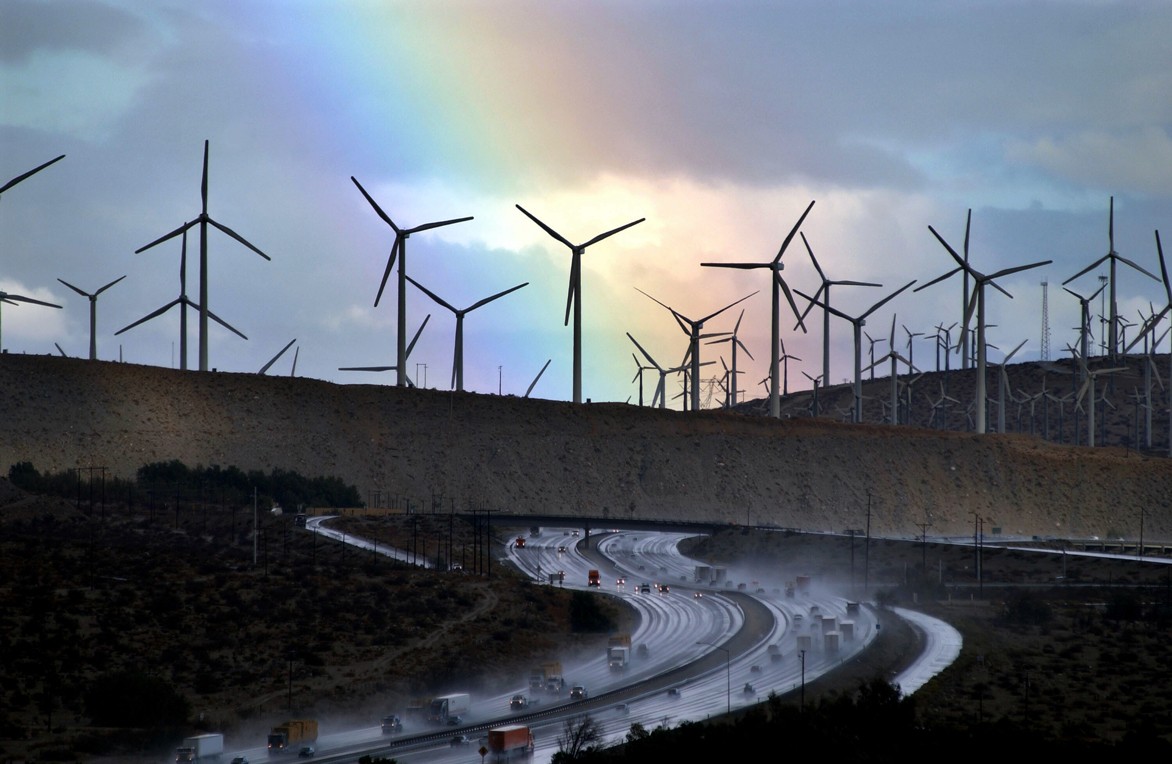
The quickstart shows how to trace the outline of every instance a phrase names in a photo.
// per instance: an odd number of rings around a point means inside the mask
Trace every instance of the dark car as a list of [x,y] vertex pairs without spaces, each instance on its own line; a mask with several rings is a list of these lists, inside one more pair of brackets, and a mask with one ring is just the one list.
[[315,749],[311,746],[303,746],[298,753],[299,758],[309,758],[314,757],[315,753]]
[[455,747],[467,745],[470,745],[472,741],[467,735],[457,735],[452,738],[450,742],[450,747]]
[[238,756],[231,759],[231,764],[250,764],[247,758],[242,756]]

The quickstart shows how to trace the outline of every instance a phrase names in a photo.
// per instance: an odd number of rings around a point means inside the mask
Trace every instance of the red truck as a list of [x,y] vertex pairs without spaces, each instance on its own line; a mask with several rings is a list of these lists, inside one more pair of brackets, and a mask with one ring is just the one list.
[[599,569],[591,569],[588,573],[588,587],[600,587],[601,585]]
[[504,726],[490,729],[488,733],[488,748],[494,761],[505,761],[515,757],[527,757],[532,755],[534,750],[534,742],[532,733],[528,726],[518,724]]

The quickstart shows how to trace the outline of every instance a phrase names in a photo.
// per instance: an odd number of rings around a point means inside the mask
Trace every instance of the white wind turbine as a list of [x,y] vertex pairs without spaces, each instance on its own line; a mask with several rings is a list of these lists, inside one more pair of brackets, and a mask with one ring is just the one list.
[[1079,352],[1082,358],[1089,358],[1089,340],[1091,333],[1091,313],[1090,302],[1106,288],[1105,282],[1094,293],[1085,297],[1066,287],[1063,289],[1079,300],[1080,306]]
[[929,229],[957,263],[958,267],[917,288],[917,292],[946,279],[958,272],[963,272],[966,278],[971,277],[974,282],[973,293],[966,308],[965,317],[961,328],[967,327],[974,311],[976,315],[977,351],[977,372],[975,402],[976,431],[979,435],[986,433],[986,357],[985,334],[986,327],[985,312],[985,286],[990,285],[1012,299],[1012,295],[996,283],[995,279],[1010,274],[1050,264],[1050,260],[1002,269],[991,274],[983,274],[970,266],[967,259],[968,225],[966,224],[966,247],[964,260],[929,224]]
[[[201,310],[200,305],[191,301],[186,294],[186,264],[187,234],[185,229],[181,236],[180,289],[179,297],[140,319],[115,332],[115,337],[137,326],[161,315],[177,305],[180,307],[180,370],[187,370],[187,341],[188,337],[187,318],[187,308],[191,307],[197,310]],[[225,328],[246,340],[246,336],[238,330],[220,318],[214,312],[207,310],[207,316]]]
[[780,397],[778,379],[780,336],[780,295],[783,291],[804,333],[806,330],[789,288],[780,273],[784,268],[781,258],[806,217],[814,205],[814,201],[811,202],[783,241],[778,253],[771,261],[731,263],[702,262],[700,266],[745,269],[768,268],[771,272],[771,353],[769,377],[770,381],[770,416],[774,418],[780,417]]
[[[11,179],[0,187],[0,195],[24,180],[62,159],[66,155],[61,155]],[[20,302],[61,309],[62,306],[27,297],[12,294],[0,291],[0,309],[5,302],[13,306]],[[0,349],[2,349],[2,332],[0,332]],[[0,310],[0,319],[2,319],[2,310]],[[0,328],[2,328],[2,321],[0,321]]]
[[1024,340],[1004,357],[999,367],[998,386],[998,426],[997,431],[1003,435],[1006,431],[1005,416],[1006,402],[1006,396],[1009,391],[1009,382],[1005,367],[1011,359],[1025,344],[1027,340]]
[[584,243],[575,245],[522,207],[517,204],[519,210],[556,240],[566,245],[571,251],[572,256],[565,318],[564,324],[568,325],[572,307],[574,316],[573,335],[573,403],[582,403],[582,344],[581,331],[582,327],[581,316],[581,259],[587,247],[646,220],[644,217],[598,235]]
[[103,286],[91,294],[59,278],[56,280],[83,296],[89,298],[90,308],[90,333],[89,356],[89,360],[96,360],[97,356],[96,341],[96,308],[97,298],[102,292],[116,284],[120,281],[125,278],[125,275]]
[[198,305],[199,315],[199,371],[208,371],[208,320],[211,316],[208,299],[208,225],[213,226],[237,241],[269,262],[271,258],[231,229],[210,218],[207,210],[208,204],[208,180],[209,142],[205,139],[201,188],[202,207],[200,214],[193,220],[185,223],[173,231],[136,250],[136,255],[174,237],[186,233],[188,229],[198,224],[200,232],[200,293]]
[[919,371],[913,365],[909,359],[901,355],[895,348],[894,342],[896,319],[895,313],[893,314],[889,339],[889,351],[877,360],[873,360],[869,368],[873,375],[874,367],[886,360],[890,360],[890,388],[891,412],[890,423],[894,425],[899,423],[898,362],[902,361],[908,366],[910,374]]
[[[830,288],[836,285],[845,286],[852,285],[856,286],[881,287],[882,285],[877,283],[848,280],[832,280],[828,278],[820,266],[804,233],[801,237],[810,258],[821,280],[821,284],[814,294],[815,299],[821,298],[825,305],[831,305]],[[823,372],[821,376],[822,380],[830,380],[830,310],[823,309]],[[802,313],[803,320],[813,306],[811,302]]]
[[1063,282],[1064,286],[1097,267],[1105,261],[1109,261],[1109,278],[1106,285],[1109,289],[1108,297],[1109,311],[1107,346],[1109,355],[1113,358],[1118,354],[1119,344],[1117,334],[1118,318],[1116,297],[1117,291],[1117,263],[1121,262],[1146,275],[1154,280],[1159,281],[1157,277],[1130,260],[1121,256],[1114,250],[1113,231],[1113,195],[1110,199],[1109,216],[1109,248],[1107,254],[1095,261],[1085,268]]
[[[636,288],[641,293],[671,312],[683,332],[689,336],[690,340],[689,350],[691,367],[691,410],[696,411],[700,409],[699,389],[700,385],[700,367],[706,364],[700,362],[700,340],[704,338],[719,335],[702,335],[701,332],[706,322],[728,309],[753,296],[758,292],[751,293],[700,319],[690,319],[645,292]],[[728,333],[720,333],[721,336]]]
[[738,318],[733,331],[728,337],[721,339],[715,339],[705,343],[709,345],[718,344],[726,342],[730,343],[731,353],[731,367],[730,371],[732,382],[728,390],[727,403],[726,407],[736,407],[736,381],[738,372],[737,357],[738,345],[751,360],[755,360],[738,336],[739,328],[744,315],[743,309]]
[[659,376],[651,404],[652,409],[656,406],[657,400],[660,408],[666,408],[665,395],[665,382],[667,374],[676,370],[671,370],[665,369],[656,362],[650,355],[635,339],[628,331],[627,336],[638,349],[651,364],[654,369],[658,372]]
[[466,315],[472,311],[521,288],[527,286],[529,282],[525,282],[502,291],[481,300],[464,309],[458,309],[447,302],[412,278],[407,276],[407,280],[433,299],[436,303],[450,310],[454,315],[456,320],[455,335],[455,344],[451,388],[463,392],[463,322]]
[[[1157,314],[1152,317],[1143,331],[1133,340],[1133,344],[1143,337],[1152,332],[1160,320],[1172,310],[1172,282],[1169,278],[1158,228],[1155,232],[1155,238],[1157,249],[1157,253],[1161,271],[1161,278],[1165,291],[1167,302],[1164,308]],[[1169,456],[1172,457],[1172,406],[1169,406],[1168,439]],[[1169,377],[1172,381],[1172,352],[1169,352]],[[1152,342],[1153,353],[1156,342]]]
[[1095,447],[1095,432],[1096,398],[1095,382],[1098,376],[1127,370],[1127,366],[1109,368],[1086,370],[1086,379],[1080,388],[1076,398],[1076,406],[1080,404],[1084,395],[1089,391],[1087,415],[1088,435],[1088,447]]
[[397,296],[397,324],[396,365],[390,368],[396,371],[396,386],[404,386],[410,384],[406,370],[408,352],[406,342],[406,288],[407,272],[406,241],[413,234],[427,230],[473,220],[471,216],[427,223],[410,228],[399,228],[375,201],[355,177],[351,176],[352,181],[378,215],[394,231],[395,235],[384,273],[374,303],[374,308],[378,306],[391,271],[397,259],[398,263]]
[[851,420],[855,423],[862,423],[862,367],[861,362],[862,350],[861,333],[867,317],[879,308],[913,285],[916,280],[912,280],[884,298],[874,304],[862,314],[853,317],[823,302],[798,291],[797,293],[812,303],[819,305],[831,313],[851,323],[853,330],[854,364],[854,402]]

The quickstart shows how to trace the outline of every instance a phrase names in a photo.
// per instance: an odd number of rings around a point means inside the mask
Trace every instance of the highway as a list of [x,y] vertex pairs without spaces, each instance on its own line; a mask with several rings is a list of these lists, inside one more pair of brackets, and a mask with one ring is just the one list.
[[[703,719],[757,703],[773,692],[788,692],[835,668],[868,645],[879,624],[877,612],[816,585],[792,587],[766,570],[733,569],[718,583],[696,582],[697,562],[681,555],[677,545],[688,534],[613,530],[584,537],[574,528],[540,528],[538,535],[523,533],[524,547],[511,543],[504,554],[539,585],[579,589],[622,600],[638,614],[638,626],[631,632],[632,659],[626,671],[611,671],[604,652],[561,659],[566,686],[562,694],[531,693],[525,676],[496,694],[474,698],[459,727],[433,728],[408,720],[403,736],[383,735],[374,718],[370,726],[342,731],[324,729],[315,746],[317,762],[356,761],[361,754],[386,755],[403,762],[477,762],[488,727],[523,721],[533,729],[536,746],[533,762],[543,764],[557,751],[566,720],[588,713],[598,724],[605,742],[619,742],[636,721],[647,728]],[[919,628],[937,636],[927,640],[929,655],[903,679],[918,688],[928,676],[946,666],[959,651],[959,636],[934,620],[913,613]],[[306,530],[410,562],[406,553],[324,527],[325,518],[310,518]],[[270,757],[263,745],[225,754],[225,763],[240,754],[254,763],[295,758],[291,753]],[[540,701],[529,713],[510,713],[508,703],[519,692]],[[568,694],[571,685],[585,685],[589,698],[571,703]],[[588,587],[588,571],[600,570],[601,586]],[[456,746],[449,742],[455,735],[466,735],[470,743]],[[651,592],[640,593],[645,582]]]

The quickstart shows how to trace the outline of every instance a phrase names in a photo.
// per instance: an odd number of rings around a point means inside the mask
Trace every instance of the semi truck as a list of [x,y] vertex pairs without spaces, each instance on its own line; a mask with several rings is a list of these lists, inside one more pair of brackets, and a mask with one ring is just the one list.
[[273,752],[281,752],[289,750],[294,746],[315,742],[318,736],[318,722],[314,720],[289,720],[272,728],[267,739],[268,751]]
[[629,634],[618,634],[610,637],[608,641],[607,654],[607,661],[611,671],[625,671],[630,663],[631,651],[631,640]]
[[599,569],[591,569],[588,573],[588,587],[600,587],[601,585]]
[[519,724],[504,726],[490,729],[488,733],[488,748],[492,756],[493,761],[504,761],[516,757],[524,757],[531,756],[534,751],[534,742],[532,733],[528,726]]
[[[557,661],[552,661],[547,663],[543,663],[529,672],[529,688],[536,693],[543,691],[555,691],[559,694],[564,683],[561,679],[561,664]],[[550,686],[551,682],[558,685],[551,690]]]
[[470,694],[465,693],[457,693],[437,697],[432,700],[428,712],[428,721],[434,724],[444,724],[453,723],[455,719],[467,713],[471,706]]
[[223,735],[218,733],[209,733],[188,737],[183,740],[181,746],[177,748],[175,760],[177,763],[198,762],[217,758],[223,753],[224,741]]

